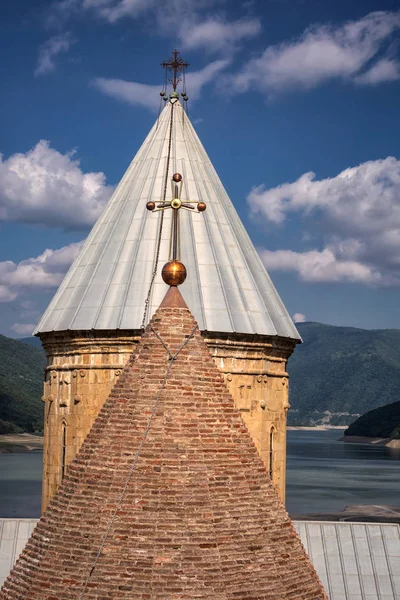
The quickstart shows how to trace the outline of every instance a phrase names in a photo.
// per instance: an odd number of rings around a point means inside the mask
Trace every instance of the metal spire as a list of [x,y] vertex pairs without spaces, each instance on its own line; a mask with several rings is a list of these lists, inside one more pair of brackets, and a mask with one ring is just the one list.
[[175,171],[184,176],[181,199],[208,203],[203,218],[192,210],[179,210],[182,257],[190,275],[180,288],[202,331],[266,335],[295,339],[300,337],[243,226],[206,152],[189,119],[183,115],[183,106],[175,96],[167,104],[132,162],[104,212],[99,219],[36,329],[35,333],[70,331],[141,330],[144,304],[147,299],[149,315],[153,314],[162,301],[165,291],[159,268],[156,272],[152,294],[147,297],[158,251],[161,266],[170,259],[168,239],[159,240],[160,217],[165,214],[169,239],[171,208],[151,216],[144,207],[147,202],[163,203],[171,199],[171,178]]

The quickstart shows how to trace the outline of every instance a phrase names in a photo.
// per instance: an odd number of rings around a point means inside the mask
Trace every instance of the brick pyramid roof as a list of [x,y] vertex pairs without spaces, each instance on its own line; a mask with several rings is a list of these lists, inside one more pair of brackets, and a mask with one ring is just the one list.
[[[240,415],[186,305],[176,288],[171,288],[146,330],[133,357],[128,362],[53,500],[38,525],[0,593],[1,600],[114,600],[118,599],[151,600],[323,600],[327,597],[269,477]],[[172,355],[181,349],[172,365],[167,348]]]

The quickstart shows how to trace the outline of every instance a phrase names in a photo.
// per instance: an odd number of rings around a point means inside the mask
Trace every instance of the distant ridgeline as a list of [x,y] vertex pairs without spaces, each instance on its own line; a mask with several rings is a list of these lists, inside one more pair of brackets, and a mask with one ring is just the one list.
[[347,425],[353,422],[359,416],[376,407],[395,402],[400,399],[400,330],[367,330],[345,327],[337,327],[314,323],[301,323],[296,325],[305,343],[298,346],[289,361],[288,368],[290,375],[290,409],[288,415],[288,425],[320,424]]
[[[298,345],[287,366],[290,374],[290,405],[288,424],[302,426],[319,424],[348,425],[366,412],[377,407],[392,403],[391,407],[398,405],[400,385],[400,330],[365,330],[353,328],[328,326],[316,323],[301,323],[297,325],[304,342]],[[43,426],[43,408],[42,404],[43,368],[45,364],[45,355],[37,338],[28,338],[18,341],[0,335],[0,433],[41,430]]]
[[395,402],[369,411],[357,419],[344,433],[345,436],[357,436],[379,438],[390,438],[400,440],[400,401]]
[[[43,391],[43,370],[46,363],[46,359],[43,349],[0,335],[0,434],[26,431],[31,432],[43,430],[43,405],[41,398]],[[34,344],[41,341],[32,338]]]

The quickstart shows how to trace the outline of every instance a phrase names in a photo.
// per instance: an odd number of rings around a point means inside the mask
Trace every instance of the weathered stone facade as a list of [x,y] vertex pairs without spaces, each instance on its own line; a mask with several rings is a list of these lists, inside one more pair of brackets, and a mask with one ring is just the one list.
[[224,337],[222,333],[215,337],[206,334],[205,339],[208,347],[217,365],[224,375],[225,381],[244,420],[282,500],[285,501],[286,473],[286,431],[287,413],[289,406],[289,381],[286,365],[295,345],[294,341],[276,337],[253,336],[236,334],[231,334]]
[[[54,495],[62,479],[65,468],[78,452],[95,419],[113,387],[139,339],[139,332],[119,330],[116,338],[116,331],[75,331],[48,333],[40,336],[48,357],[44,386],[45,418],[43,496],[43,511]],[[286,363],[294,348],[295,341],[281,338],[232,334],[207,334],[203,336],[216,363],[221,371],[266,466],[283,500],[285,496],[286,437],[286,418],[288,407],[288,375],[286,371]]]

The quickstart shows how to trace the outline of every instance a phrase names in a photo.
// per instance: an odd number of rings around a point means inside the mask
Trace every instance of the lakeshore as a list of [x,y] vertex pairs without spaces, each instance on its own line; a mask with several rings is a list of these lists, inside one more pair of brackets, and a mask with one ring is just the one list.
[[348,505],[341,512],[325,513],[318,513],[291,515],[291,518],[296,520],[319,521],[351,522],[366,523],[400,523],[400,506],[396,506],[367,504],[368,505]]
[[43,436],[39,436],[27,433],[20,434],[8,434],[0,435],[0,454],[33,452],[42,451],[43,447]]
[[[0,435],[0,453],[25,452],[39,451],[43,449],[43,436],[26,433],[20,434],[8,434]],[[370,444],[382,446],[395,449],[400,449],[400,440],[396,440],[391,438],[378,438],[362,436],[343,436],[337,440],[345,443],[366,444]],[[348,428],[345,426],[328,426],[309,426],[299,427],[291,426],[287,427],[287,431],[307,431],[311,432],[324,431],[343,431]]]
[[383,446],[394,449],[400,449],[400,440],[391,438],[380,438],[361,436],[342,436],[339,440],[345,443],[368,444]]
[[339,426],[321,425],[317,425],[315,426],[289,426],[287,427],[287,431],[323,431],[338,430],[343,431],[347,429],[347,426]]
[[[0,454],[32,452],[41,451],[43,448],[43,436],[30,434],[31,433],[22,433],[18,434],[0,434]],[[344,426],[323,426],[287,427],[287,431],[321,431],[338,430],[342,431],[347,428]]]

